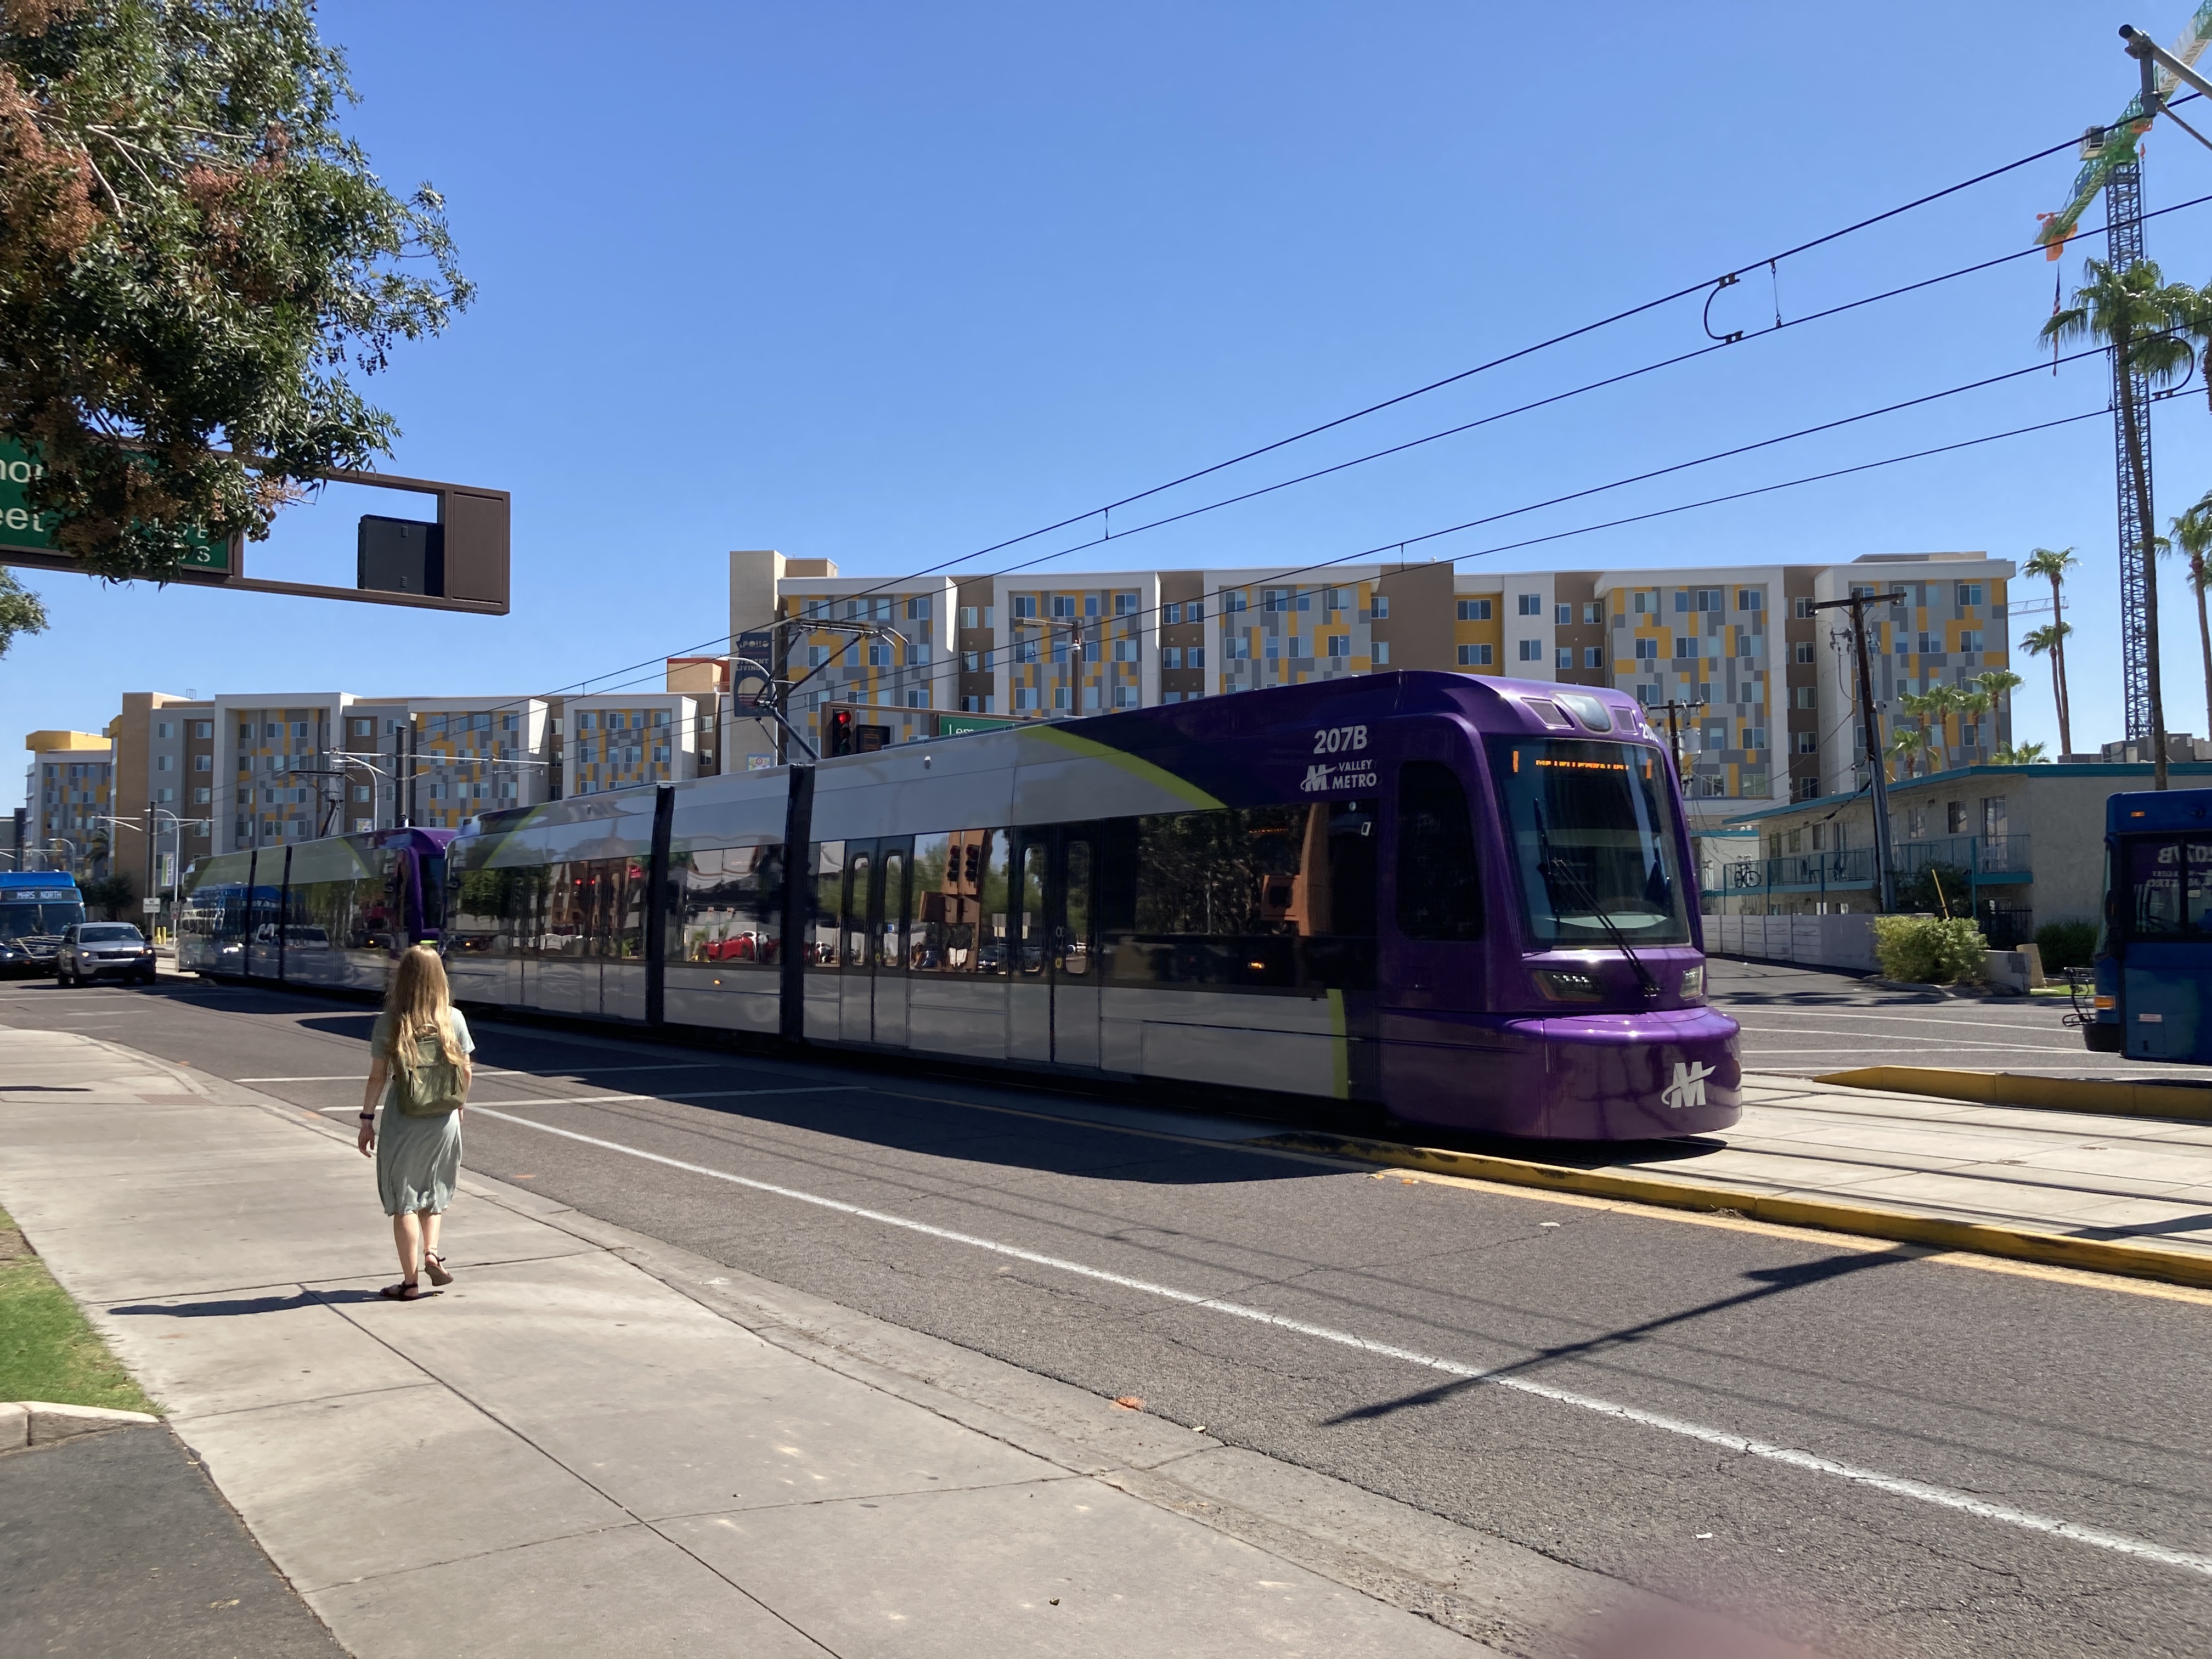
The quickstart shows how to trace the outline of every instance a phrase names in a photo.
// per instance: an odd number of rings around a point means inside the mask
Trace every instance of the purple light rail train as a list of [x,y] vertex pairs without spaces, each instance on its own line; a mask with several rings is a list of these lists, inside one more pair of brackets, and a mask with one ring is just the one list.
[[1560,1139],[1640,1139],[1723,1129],[1741,1115],[1736,1023],[1706,1006],[1694,866],[1668,757],[1633,701],[1618,693],[1435,672],[1386,673],[936,739],[800,766],[590,795],[483,817],[453,842],[442,941],[456,997],[477,1005],[652,1027],[687,1027],[1057,1075],[1339,1101],[1355,1114],[1472,1132]]

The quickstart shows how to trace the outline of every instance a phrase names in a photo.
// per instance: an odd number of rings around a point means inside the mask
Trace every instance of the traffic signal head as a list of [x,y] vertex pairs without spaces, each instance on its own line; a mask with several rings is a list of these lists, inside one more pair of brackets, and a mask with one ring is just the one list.
[[832,711],[826,737],[825,755],[831,757],[854,753],[854,714],[850,709],[840,708]]

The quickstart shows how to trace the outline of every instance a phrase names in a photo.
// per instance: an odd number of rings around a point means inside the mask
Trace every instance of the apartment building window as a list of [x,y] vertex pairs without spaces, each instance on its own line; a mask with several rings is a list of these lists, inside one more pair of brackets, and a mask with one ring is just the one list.
[[1978,583],[1968,584],[1956,584],[1955,597],[1957,605],[1961,608],[1981,606],[1984,602],[1984,586]]
[[1800,708],[1818,708],[1820,705],[1820,688],[1816,685],[1802,685],[1790,688],[1790,700],[1792,706]]
[[198,739],[211,739],[213,724],[211,720],[191,721],[191,736]]
[[1388,665],[1390,661],[1390,646],[1389,641],[1372,641],[1370,659],[1375,667],[1381,668]]
[[1639,660],[1656,659],[1659,653],[1659,642],[1656,639],[1649,637],[1638,637],[1634,642],[1636,658]]
[[1747,770],[1741,774],[1739,794],[1747,797],[1765,796],[1769,791],[1768,775],[1765,773]]
[[927,595],[909,598],[905,602],[905,615],[908,620],[927,620],[931,614],[931,600]]
[[1200,670],[1205,667],[1205,649],[1201,647],[1192,647],[1187,648],[1184,653],[1184,665],[1188,669]]
[[156,790],[156,799],[158,803],[173,803],[175,799],[176,793],[173,787],[162,787]]
[[1764,728],[1752,726],[1746,729],[1744,747],[1750,750],[1764,750],[1768,747],[1767,731]]
[[1133,637],[1122,637],[1113,641],[1112,659],[1116,662],[1137,662],[1140,656],[1140,642]]
[[1348,659],[1351,654],[1352,641],[1347,635],[1332,635],[1327,641],[1327,655],[1332,659]]
[[1162,668],[1169,670],[1180,670],[1182,665],[1182,648],[1174,647],[1163,647],[1160,653]]
[[1012,616],[1018,620],[1036,618],[1038,614],[1036,596],[1033,594],[1018,594],[1012,597]]
[[1462,667],[1490,666],[1493,662],[1493,647],[1488,644],[1467,644],[1457,647],[1457,664]]
[[1695,659],[1699,655],[1698,637],[1694,635],[1677,635],[1674,641],[1673,656],[1675,660],[1684,660]]
[[1075,599],[1073,595],[1054,595],[1052,601],[1052,615],[1055,619],[1071,619],[1078,615]]
[[1750,658],[1755,655],[1754,640],[1755,636],[1748,628],[1739,627],[1736,631],[1736,655],[1741,658]]
[[1555,662],[1557,670],[1563,672],[1571,671],[1574,665],[1574,653],[1572,647],[1560,647],[1556,649]]
[[1248,636],[1240,633],[1224,635],[1222,651],[1224,662],[1250,661],[1250,642]]
[[1600,625],[1604,620],[1604,606],[1601,601],[1586,602],[1583,608],[1583,621],[1585,625]]
[[1793,649],[1793,659],[1800,665],[1811,665],[1816,661],[1816,647],[1814,643],[1810,641],[1802,641],[1796,644]]
[[195,788],[192,793],[192,803],[197,805],[206,805],[211,804],[211,788],[204,787]]
[[159,739],[168,739],[173,738],[175,734],[174,723],[162,722],[155,724],[155,733]]
[[1814,732],[1808,730],[1795,733],[1795,747],[1797,753],[1803,754],[1817,753],[1819,746],[1818,734]]
[[1604,665],[1604,647],[1594,646],[1584,647],[1584,668],[1590,670],[1601,670]]
[[1246,591],[1239,589],[1227,592],[1221,595],[1221,603],[1218,608],[1222,613],[1245,612],[1249,608],[1249,595]]
[[1647,614],[1656,610],[1656,595],[1649,590],[1635,590],[1632,595],[1631,611],[1635,614]]
[[1674,610],[1678,612],[1717,612],[1723,609],[1724,591],[1717,589],[1680,589],[1674,592]]
[[255,726],[249,722],[240,722],[238,732],[238,740],[242,744],[253,743],[255,735]]
[[1541,616],[1541,595],[1532,593],[1525,593],[1517,596],[1517,610],[1519,615],[1526,617]]
[[1325,590],[1325,608],[1334,612],[1353,608],[1353,589],[1338,587]]
[[1572,625],[1574,615],[1573,606],[1570,604],[1559,604],[1555,606],[1555,625],[1565,627]]
[[1463,622],[1482,621],[1486,622],[1492,619],[1492,601],[1486,599],[1462,599],[1457,602],[1457,619]]
[[1379,593],[1374,596],[1370,609],[1370,616],[1373,620],[1387,620],[1389,616],[1389,599],[1388,595]]
[[1759,611],[1763,607],[1763,591],[1757,588],[1737,589],[1736,607],[1740,612]]
[[1946,804],[1947,833],[1954,835],[1966,833],[1966,811],[1965,802],[1953,801]]
[[1978,722],[1962,722],[1960,729],[1962,747],[1969,749],[1978,746],[1981,741]]
[[174,769],[174,757],[165,754],[155,757],[155,769],[157,772],[167,772]]
[[1796,597],[1792,603],[1792,616],[1798,620],[1809,619],[1815,614],[1813,608],[1814,602],[1811,597]]
[[357,718],[349,720],[349,729],[351,735],[357,738],[372,736],[374,732],[374,720]]
[[1542,654],[1542,647],[1540,641],[1533,640],[1524,640],[1519,642],[1519,659],[1524,662],[1540,662]]
[[1137,687],[1120,685],[1114,688],[1113,704],[1117,709],[1139,707],[1139,696]]
[[1960,648],[1964,652],[1981,652],[1984,648],[1984,633],[1980,630],[1961,630]]

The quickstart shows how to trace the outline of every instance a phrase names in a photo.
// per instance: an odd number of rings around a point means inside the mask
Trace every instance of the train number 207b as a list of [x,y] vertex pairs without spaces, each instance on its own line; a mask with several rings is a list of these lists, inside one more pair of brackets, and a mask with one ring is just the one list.
[[1363,750],[1368,745],[1368,728],[1364,725],[1322,728],[1316,731],[1313,753],[1316,755]]

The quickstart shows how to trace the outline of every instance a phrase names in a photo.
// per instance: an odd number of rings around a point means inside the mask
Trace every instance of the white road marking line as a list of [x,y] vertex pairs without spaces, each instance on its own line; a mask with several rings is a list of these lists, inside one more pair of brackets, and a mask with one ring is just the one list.
[[[765,1096],[868,1091],[870,1085],[853,1085],[714,1091],[684,1091],[683,1099],[647,1093],[608,1093],[579,1096],[559,1096],[499,1100],[501,1106],[532,1106],[557,1104],[595,1104],[636,1101],[652,1101],[682,1106],[696,1100]],[[489,1110],[471,1102],[469,1110]],[[489,1115],[500,1116],[501,1113],[488,1112]]]
[[[1767,1011],[1780,1018],[1840,1018],[1876,1019],[1897,1023],[1919,1023],[1953,1026],[1966,1025],[1972,1029],[1999,1028],[2022,1030],[2051,1030],[2057,1028],[2051,1023],[2027,1023],[1985,1019],[1971,1013],[1950,1018],[1897,1014],[1881,1012],[1805,1007],[1782,1011],[1770,1011],[1751,1008],[1737,1011],[1718,1002],[1713,1006],[1741,1020],[1746,1013],[1754,1016]],[[2055,1007],[2053,1012],[2063,1012]]]
[[1968,1493],[1858,1467],[1813,1454],[1480,1368],[1228,1301],[1137,1279],[790,1188],[691,1163],[483,1108],[474,1108],[483,1115],[634,1158],[1182,1304],[1209,1310],[1486,1385],[1499,1387],[1878,1491],[2212,1577],[2212,1558],[2073,1522],[1989,1502]]

